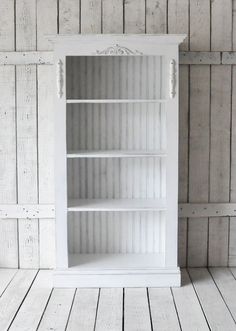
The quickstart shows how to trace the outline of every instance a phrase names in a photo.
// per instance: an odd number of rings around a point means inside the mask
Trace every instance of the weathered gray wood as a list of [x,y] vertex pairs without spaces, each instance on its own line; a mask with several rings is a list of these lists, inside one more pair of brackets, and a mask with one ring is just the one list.
[[46,308],[39,326],[38,331],[52,330],[55,331],[62,331],[66,329],[66,327],[71,308],[75,291],[75,289],[53,289],[52,294]]
[[102,3],[102,32],[105,33],[123,33],[123,0],[112,0],[114,1],[107,0],[103,0]]
[[180,52],[180,64],[221,64],[221,53],[219,52],[203,52],[205,51],[194,52],[190,51],[192,52]]
[[188,217],[192,218],[207,217],[214,217],[212,220],[214,221],[217,217],[226,216],[236,216],[236,204],[234,203],[205,203],[207,204],[202,203],[198,204],[199,203],[179,203],[179,217]]
[[27,50],[27,51],[36,49],[36,1],[28,0],[18,0],[16,3],[16,10],[15,14],[16,22],[15,21],[16,27],[16,50],[18,51],[22,51]]
[[[168,33],[184,33],[189,34],[189,1],[187,0],[168,0]],[[189,48],[189,38],[187,37],[184,42],[180,45],[180,50],[187,51]]]
[[[210,70],[209,66],[192,66],[190,69],[190,138],[189,171],[189,202],[208,202],[209,160],[209,123],[210,101]],[[198,219],[198,221],[189,219],[188,246],[188,262],[189,266],[200,266],[207,265],[207,255],[208,223],[206,219]]]
[[234,0],[232,2],[232,50],[236,51],[236,32],[235,34],[236,28],[236,1]]
[[216,51],[220,50],[221,51],[230,51],[232,48],[232,0],[226,0],[223,1],[219,0],[215,0],[211,2],[211,50]]
[[58,29],[60,34],[71,34],[75,33],[75,34],[80,32],[80,1],[76,0],[59,0],[58,5],[59,3],[59,25]]
[[97,306],[98,302],[98,298],[99,290],[97,289],[77,289],[72,308],[68,324],[67,331],[74,331],[78,330],[85,331],[90,331],[94,330],[95,324]]
[[124,32],[127,33],[145,33],[145,2],[141,0],[128,0],[124,2],[124,6],[125,18],[124,16],[125,27]]
[[178,288],[172,288],[173,295],[181,326],[181,330],[186,331],[193,329],[193,325],[195,330],[202,330],[208,331],[209,329],[202,310],[199,304],[198,299],[195,292],[188,274],[186,270],[182,270],[182,276],[181,274],[182,282],[182,287]]
[[180,330],[180,328],[176,310],[175,307],[171,291],[171,289],[167,288],[151,288],[148,290],[150,303],[151,320],[152,318],[153,331],[159,330],[166,331],[172,330],[175,331]]
[[52,44],[47,40],[46,36],[50,34],[56,34],[57,32],[57,5],[58,1],[56,0],[48,0],[46,1],[42,0],[38,0],[37,3],[37,49],[40,50],[48,50],[52,49]]
[[8,329],[15,315],[30,287],[37,273],[37,270],[19,270],[5,291],[0,299],[0,330],[4,331]]
[[23,65],[44,64],[53,64],[53,53],[48,51],[40,52],[42,51],[36,52],[38,51],[20,52],[16,52],[10,51],[12,52],[0,52],[0,65]]
[[190,269],[189,272],[199,299],[208,322],[211,330],[236,330],[236,326],[232,317],[224,302],[207,269],[199,268],[194,269]]
[[162,0],[158,1],[154,0],[147,0],[146,3],[146,33],[166,33],[167,31],[167,0]]
[[191,0],[190,3],[190,51],[209,51],[210,49],[210,0]]
[[[38,167],[39,183],[38,181],[39,189],[39,204],[49,204],[54,202],[54,123],[54,106],[53,97],[54,93],[53,67],[39,66],[38,69]],[[55,233],[55,221],[49,218],[39,221],[40,253],[40,268],[47,268],[55,265],[55,240],[53,240]]]
[[224,300],[232,315],[235,321],[236,321],[236,302],[235,298],[236,288],[236,282],[229,268],[210,268],[210,272],[218,288],[222,295]]
[[230,52],[222,52],[222,64],[236,64],[236,52],[234,51]]
[[123,288],[104,288],[100,290],[99,302],[97,314],[96,324],[95,331],[109,331],[111,330],[116,331],[121,331],[122,329],[123,302]]
[[0,3],[0,25],[1,29],[0,38],[0,50],[3,51],[13,51],[15,47],[14,24],[14,0],[2,0]]
[[[230,66],[212,66],[211,83],[211,135],[210,168],[210,202],[229,202],[230,151],[230,127],[231,105],[231,70]],[[209,266],[227,266],[228,262],[228,240],[229,224],[228,220],[219,219],[209,220]]]
[[81,33],[97,33],[101,32],[101,0],[92,0],[88,1],[86,0],[81,0]]
[[26,298],[22,304],[9,330],[15,331],[19,330],[20,331],[27,331],[36,330],[44,311],[46,305],[50,295],[52,288],[52,271],[46,270],[41,270],[37,275],[30,290],[27,294]]
[[151,331],[151,324],[148,303],[147,290],[144,288],[125,288],[124,305],[124,329],[128,331],[135,331],[140,330]]

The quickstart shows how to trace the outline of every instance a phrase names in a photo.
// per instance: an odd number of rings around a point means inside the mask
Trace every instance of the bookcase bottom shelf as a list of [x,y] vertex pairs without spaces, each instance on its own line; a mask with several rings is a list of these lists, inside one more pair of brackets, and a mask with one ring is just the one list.
[[69,256],[69,261],[70,267],[67,269],[56,269],[54,273],[54,286],[57,287],[155,287],[180,286],[180,271],[178,267],[168,268],[164,266],[164,253],[156,253],[154,254],[73,254]]

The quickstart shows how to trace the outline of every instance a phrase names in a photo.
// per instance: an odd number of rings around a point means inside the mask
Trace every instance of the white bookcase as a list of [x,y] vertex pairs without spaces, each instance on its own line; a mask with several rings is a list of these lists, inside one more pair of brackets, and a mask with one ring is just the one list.
[[59,287],[109,287],[180,286],[180,272],[177,261],[178,220],[177,216],[178,188],[178,46],[185,36],[181,35],[87,35],[65,36],[60,35],[49,38],[54,42],[56,88],[55,117],[56,237],[56,269],[54,275],[54,286]]

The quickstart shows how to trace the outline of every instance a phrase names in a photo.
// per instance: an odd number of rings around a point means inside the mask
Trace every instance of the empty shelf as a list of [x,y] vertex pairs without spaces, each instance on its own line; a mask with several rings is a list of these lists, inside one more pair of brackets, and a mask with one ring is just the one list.
[[68,203],[68,211],[162,211],[166,210],[166,199],[71,199]]
[[67,104],[86,103],[126,103],[163,103],[168,101],[165,99],[67,99]]
[[89,151],[87,150],[81,150],[77,151],[68,151],[67,156],[67,158],[123,158],[128,157],[126,158],[141,157],[164,157],[166,156],[166,152],[161,150],[154,150],[150,151],[140,150],[102,150],[104,151],[98,150]]

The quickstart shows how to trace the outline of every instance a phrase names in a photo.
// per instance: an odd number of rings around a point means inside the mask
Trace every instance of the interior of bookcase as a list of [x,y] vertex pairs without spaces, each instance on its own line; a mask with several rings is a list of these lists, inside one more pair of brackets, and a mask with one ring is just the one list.
[[166,190],[166,138],[165,79],[163,69],[162,56],[71,56],[66,59],[66,92],[67,106],[66,115],[67,137],[67,178],[69,267],[88,268],[151,268],[164,266],[165,246]]

